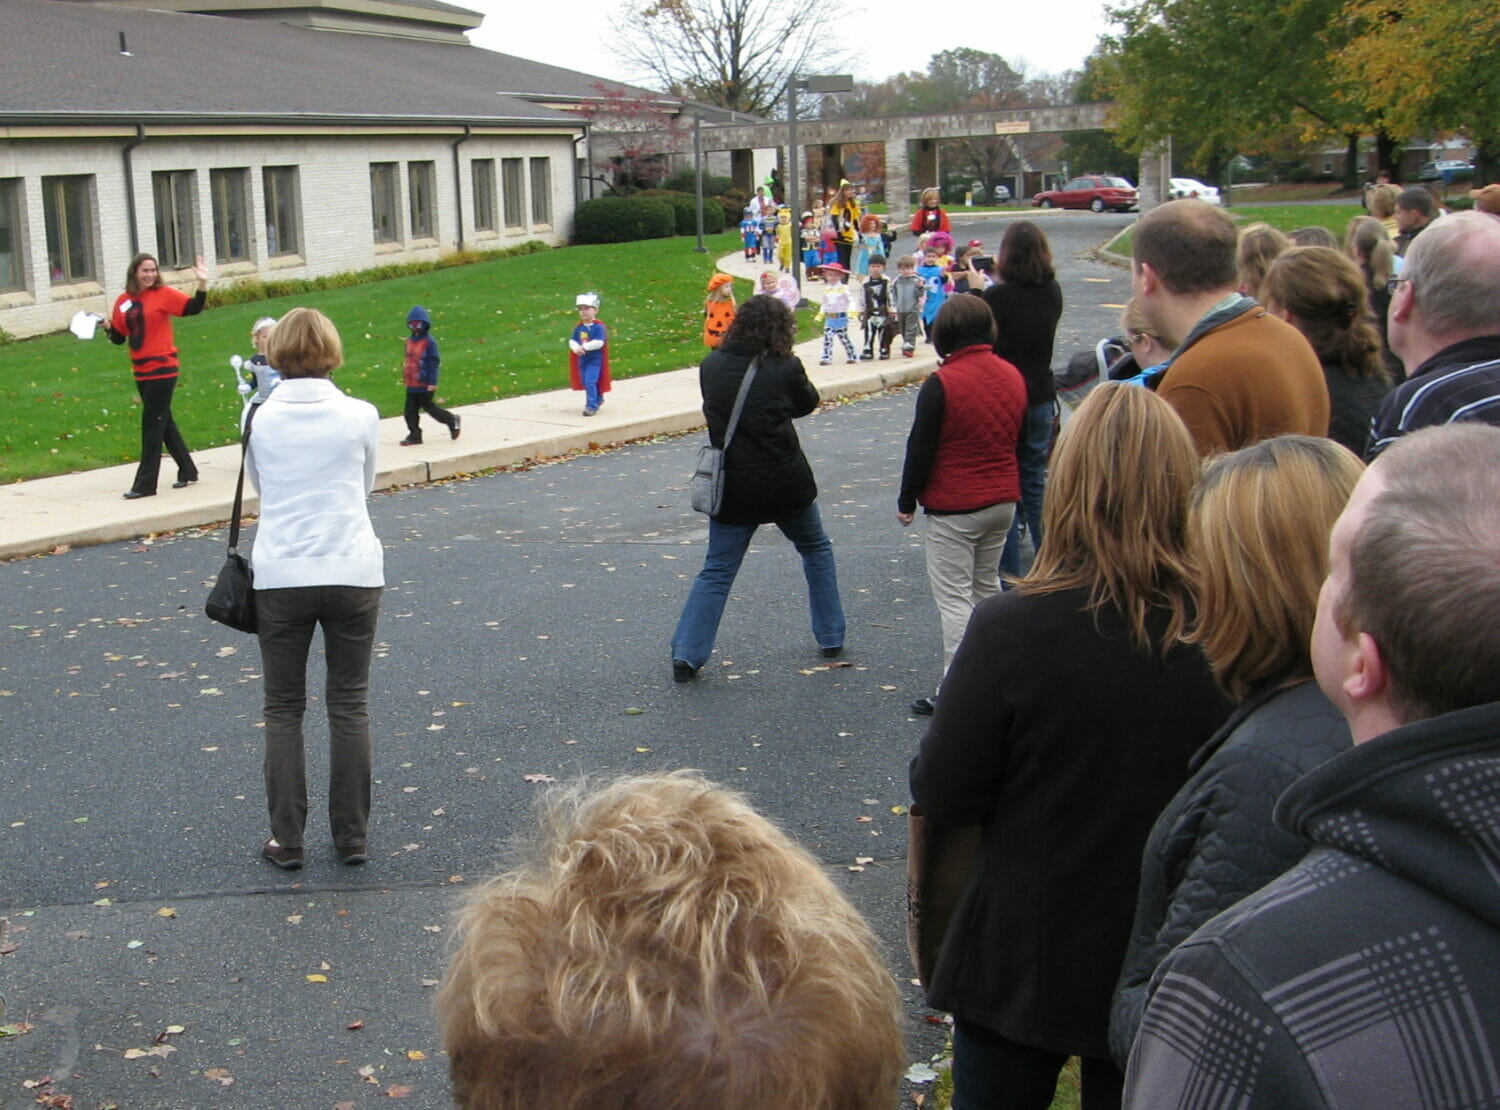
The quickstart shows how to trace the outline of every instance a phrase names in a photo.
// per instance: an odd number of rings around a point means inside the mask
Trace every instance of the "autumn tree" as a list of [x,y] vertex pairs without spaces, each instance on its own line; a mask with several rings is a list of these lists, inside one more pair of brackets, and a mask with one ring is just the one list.
[[605,185],[613,193],[627,193],[656,184],[671,170],[671,156],[689,149],[692,133],[676,111],[676,105],[652,93],[595,82],[595,96],[582,102],[576,111],[590,122],[591,178]]
[[621,56],[675,95],[719,107],[760,115],[771,115],[783,99],[789,76],[838,70],[850,56],[830,29],[838,26],[844,8],[835,0],[626,0],[610,22]]
[[1390,129],[1401,135],[1465,132],[1479,147],[1478,180],[1492,180],[1500,171],[1500,5],[1493,0],[1349,0],[1341,14],[1352,31],[1347,42],[1333,56],[1333,69],[1343,83],[1384,115]]

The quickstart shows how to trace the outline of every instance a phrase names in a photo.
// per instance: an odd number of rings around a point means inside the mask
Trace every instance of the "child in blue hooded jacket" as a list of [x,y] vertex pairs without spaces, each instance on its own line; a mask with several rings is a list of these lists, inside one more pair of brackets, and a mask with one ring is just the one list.
[[408,437],[399,442],[401,446],[419,445],[424,441],[418,414],[423,411],[449,429],[451,439],[458,439],[461,421],[459,416],[438,406],[433,399],[438,383],[440,364],[438,345],[430,335],[431,317],[423,306],[413,306],[406,321],[411,335],[405,343],[403,374],[406,390],[406,401],[403,415],[408,429]]

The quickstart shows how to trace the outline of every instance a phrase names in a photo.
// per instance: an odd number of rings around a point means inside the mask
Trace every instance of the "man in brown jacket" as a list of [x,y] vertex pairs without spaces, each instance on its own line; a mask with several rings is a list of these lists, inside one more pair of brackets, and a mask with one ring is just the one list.
[[1185,420],[1201,455],[1232,450],[1281,433],[1327,435],[1331,404],[1319,360],[1301,333],[1237,291],[1235,223],[1227,213],[1202,201],[1189,198],[1164,204],[1144,216],[1135,227],[1132,251],[1132,291],[1156,334],[1186,337],[1174,353],[1157,390]]

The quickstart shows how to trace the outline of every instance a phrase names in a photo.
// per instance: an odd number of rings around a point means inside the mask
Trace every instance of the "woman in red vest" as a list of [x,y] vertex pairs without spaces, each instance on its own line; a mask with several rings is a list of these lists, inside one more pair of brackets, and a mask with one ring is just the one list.
[[171,317],[196,315],[203,310],[209,281],[205,260],[200,255],[193,266],[197,287],[192,297],[163,283],[156,257],[144,253],[136,255],[129,264],[124,291],[116,301],[106,331],[114,344],[128,344],[135,381],[142,403],[142,457],[131,489],[123,495],[127,500],[156,495],[162,448],[164,444],[179,469],[173,489],[198,481],[198,472],[172,416],[171,406],[179,371]]
[[[1016,451],[1017,438],[1026,407],[1026,386],[1018,370],[993,353],[996,324],[987,304],[979,297],[959,296],[945,301],[933,324],[933,343],[942,362],[919,390],[912,429],[908,439],[897,516],[903,527],[911,525],[918,502],[928,515],[925,544],[928,575],[941,620],[946,674],[975,604],[999,591],[998,562],[1021,493]],[[933,713],[933,697],[922,697],[911,703],[912,713],[925,716]]]

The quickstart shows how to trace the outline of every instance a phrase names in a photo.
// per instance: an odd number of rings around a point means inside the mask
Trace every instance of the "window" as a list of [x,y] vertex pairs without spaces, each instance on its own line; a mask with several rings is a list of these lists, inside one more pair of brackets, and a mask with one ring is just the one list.
[[399,209],[399,185],[397,177],[397,162],[372,163],[370,167],[372,214],[374,238],[375,243],[399,242],[401,236]]
[[411,234],[413,238],[431,239],[436,237],[435,185],[436,181],[435,163],[430,161],[408,163],[408,188]]
[[182,269],[192,267],[198,252],[195,213],[195,173],[191,171],[168,171],[152,173],[156,229],[157,259],[163,269]]
[[476,231],[498,231],[496,220],[496,187],[495,164],[493,159],[475,159],[471,163],[473,202],[473,226]]
[[519,158],[507,158],[502,160],[502,185],[505,227],[510,228],[524,227],[523,205],[524,197],[523,160]]
[[20,183],[19,179],[0,180],[0,292],[24,288],[24,272],[21,251],[21,236],[19,213],[19,203]]
[[248,169],[216,169],[210,171],[211,196],[215,257],[218,263],[245,261],[250,258],[248,206]]
[[95,278],[93,215],[93,177],[89,175],[42,177],[43,208],[50,280],[54,283],[81,282]]
[[293,166],[266,167],[263,171],[263,181],[266,227],[266,247],[268,256],[301,254],[300,228],[299,181],[298,167]]
[[530,162],[531,212],[533,224],[551,224],[551,185],[550,158],[532,158]]

